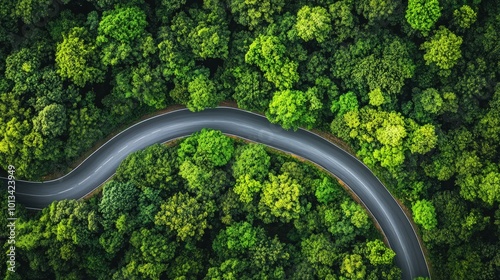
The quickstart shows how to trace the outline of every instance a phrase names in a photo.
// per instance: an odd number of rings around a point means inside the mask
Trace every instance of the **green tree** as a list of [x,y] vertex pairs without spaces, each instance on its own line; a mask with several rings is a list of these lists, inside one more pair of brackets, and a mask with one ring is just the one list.
[[433,202],[428,201],[424,199],[424,200],[417,201],[412,207],[412,211],[414,216],[415,222],[421,225],[424,229],[429,230],[434,229],[437,225],[437,221],[436,216],[435,209],[432,203]]
[[[462,56],[460,48],[463,41],[461,37],[456,35],[445,27],[441,26],[432,37],[431,36],[429,41],[424,42],[420,47],[425,51],[424,58],[427,65],[431,64],[436,65],[439,69],[444,70],[448,70],[452,68]],[[442,73],[450,73],[445,71]]]
[[297,23],[295,24],[295,28],[297,31],[299,37],[306,41],[310,41],[314,39],[320,43],[324,42],[329,36],[332,28],[331,27],[330,16],[325,8],[321,7],[310,7],[305,5],[298,11],[297,16]]
[[356,95],[352,92],[351,91],[339,96],[338,100],[334,100],[332,103],[331,108],[330,107],[331,112],[337,115],[337,117],[343,117],[347,112],[352,111],[357,111],[359,106],[358,101]]
[[57,69],[57,73],[62,77],[71,79],[75,84],[81,87],[88,83],[99,82],[103,81],[104,72],[99,67],[97,63],[97,57],[96,48],[90,41],[90,36],[87,30],[81,27],[75,27],[66,34],[62,34],[63,40],[62,42],[57,44],[56,57],[55,57]]
[[367,257],[371,264],[374,265],[389,265],[392,263],[395,256],[395,253],[389,248],[381,241],[377,239],[376,240],[370,241],[366,243],[367,251]]
[[132,6],[133,7],[116,7],[112,10],[104,12],[98,28],[98,35],[96,39],[97,46],[102,47],[101,60],[104,65],[115,65],[126,60],[130,57],[137,46],[134,46],[134,42],[144,35],[146,26],[147,26],[146,15],[140,8]]
[[60,136],[66,133],[67,129],[67,117],[66,110],[64,106],[59,104],[53,104],[46,106],[43,110],[39,112],[38,116],[33,119],[33,129],[38,132],[48,137],[55,137]]
[[459,27],[459,28],[464,29],[470,28],[476,21],[477,19],[477,14],[471,7],[467,5],[464,5],[460,7],[460,8],[453,11],[453,23]]
[[272,222],[273,220],[272,215],[283,222],[289,222],[294,219],[298,218],[301,210],[300,197],[302,188],[300,184],[287,173],[276,176],[270,173],[269,175],[270,182],[264,182],[261,199],[259,206],[265,222]]
[[182,241],[191,240],[200,240],[207,228],[210,228],[210,224],[208,220],[213,214],[215,210],[215,205],[212,200],[201,202],[187,194],[183,193],[176,193],[165,201],[161,206],[161,210],[157,214],[155,218],[155,224],[158,226],[166,225],[168,229],[176,233],[177,237]]
[[200,72],[194,76],[193,80],[189,82],[187,89],[190,96],[187,106],[191,111],[200,111],[204,109],[217,106],[218,102],[221,101],[221,95],[217,95],[216,88],[214,82],[210,80],[206,72]]
[[133,212],[137,206],[137,200],[139,193],[137,187],[133,184],[129,182],[125,183],[119,182],[112,180],[104,185],[102,198],[99,203],[99,210],[103,218],[103,225],[109,228],[113,225],[122,214],[126,214],[128,215]]
[[352,279],[365,279],[366,275],[366,267],[363,262],[363,260],[361,256],[357,254],[349,254],[344,257],[344,258],[342,262],[341,269],[341,271],[347,278]]
[[412,133],[411,134],[411,141],[409,149],[413,153],[425,154],[432,150],[436,146],[437,142],[437,136],[435,132],[436,130],[434,126],[430,124],[425,124],[427,125],[421,126]]
[[229,5],[231,12],[234,16],[236,22],[242,25],[247,26],[251,29],[253,29],[264,23],[269,23],[273,22],[273,16],[281,11],[285,5],[285,1],[282,0],[274,1],[267,0],[261,1],[230,0]]
[[420,31],[422,34],[427,35],[441,15],[441,10],[438,0],[409,0],[405,16],[407,21],[413,29]]
[[283,90],[292,88],[295,83],[300,79],[297,71],[298,67],[298,63],[290,59],[286,55],[286,47],[277,36],[259,35],[251,44],[245,56],[245,62],[258,66],[264,73],[264,77],[275,85],[279,89]]
[[300,126],[304,126],[310,128],[316,123],[318,115],[317,115],[322,106],[321,102],[316,94],[316,90],[313,88],[305,92],[298,90],[287,90],[275,92],[274,96],[269,105],[269,109],[266,115],[271,122],[280,124],[285,129],[296,129]]
[[262,181],[265,178],[269,171],[270,163],[270,157],[267,153],[264,146],[259,144],[249,144],[241,147],[236,150],[235,154],[235,161],[233,165],[232,164],[233,177],[237,179],[243,176],[248,176],[258,181]]

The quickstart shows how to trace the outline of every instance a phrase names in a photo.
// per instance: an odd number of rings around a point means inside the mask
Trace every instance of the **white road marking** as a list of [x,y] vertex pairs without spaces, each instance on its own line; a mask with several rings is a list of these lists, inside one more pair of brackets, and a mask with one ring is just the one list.
[[143,136],[135,140],[133,143],[135,143],[148,136],[146,135]]
[[114,156],[111,156],[107,161],[103,163],[103,165],[107,164]]
[[80,185],[90,178],[92,175],[89,176],[79,183],[78,185]]
[[126,146],[119,150],[118,153],[119,153],[128,147],[128,145],[126,145]]

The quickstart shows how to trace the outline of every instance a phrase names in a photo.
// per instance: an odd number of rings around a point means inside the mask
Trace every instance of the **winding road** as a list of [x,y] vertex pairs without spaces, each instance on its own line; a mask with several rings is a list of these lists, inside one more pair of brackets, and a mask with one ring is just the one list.
[[404,279],[411,279],[421,276],[429,277],[429,270],[416,234],[407,216],[389,192],[367,167],[358,160],[338,147],[317,135],[305,130],[287,131],[276,125],[271,124],[266,118],[256,114],[233,108],[220,107],[195,113],[183,109],[167,113],[147,119],[128,128],[109,140],[72,171],[66,175],[55,180],[40,182],[16,181],[16,200],[27,207],[38,209],[45,207],[55,200],[70,199],[79,199],[91,192],[112,176],[121,162],[131,152],[142,149],[155,143],[161,143],[189,135],[204,128],[210,128],[220,130],[224,133],[257,142],[304,158],[319,165],[342,180],[357,195],[379,224],[391,247],[396,253],[396,263],[402,270]]

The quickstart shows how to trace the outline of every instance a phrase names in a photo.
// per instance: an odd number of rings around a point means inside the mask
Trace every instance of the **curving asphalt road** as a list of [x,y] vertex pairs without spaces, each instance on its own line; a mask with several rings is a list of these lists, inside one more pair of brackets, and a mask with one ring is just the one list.
[[402,209],[383,185],[364,164],[338,147],[317,135],[305,130],[287,131],[276,125],[270,124],[266,118],[249,112],[227,107],[221,107],[196,113],[191,112],[186,109],[175,111],[147,119],[126,129],[103,145],[70,173],[56,180],[41,182],[16,181],[16,200],[30,208],[43,208],[55,200],[70,199],[79,199],[95,189],[112,176],[123,159],[131,152],[142,149],[155,143],[160,143],[187,136],[204,128],[218,129],[225,133],[261,143],[302,157],[321,166],[345,182],[357,195],[376,219],[388,241],[390,246],[396,253],[396,263],[402,270],[404,279],[412,279],[419,276],[429,276],[428,267],[414,229]]

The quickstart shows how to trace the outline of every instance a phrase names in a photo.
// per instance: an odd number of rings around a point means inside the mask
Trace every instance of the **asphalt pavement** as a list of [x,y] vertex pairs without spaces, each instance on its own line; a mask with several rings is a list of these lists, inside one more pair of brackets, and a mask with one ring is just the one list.
[[407,216],[386,188],[366,166],[345,151],[317,135],[305,130],[291,131],[283,130],[280,126],[271,124],[265,117],[237,109],[224,107],[194,113],[184,109],[153,117],[131,126],[114,137],[104,144],[76,168],[65,176],[54,180],[42,182],[32,182],[16,180],[16,200],[27,207],[39,209],[49,205],[52,201],[66,199],[79,199],[91,192],[112,176],[121,162],[130,153],[147,147],[156,143],[161,143],[189,135],[204,128],[210,128],[220,130],[225,133],[263,144],[304,158],[319,165],[342,180],[360,199],[376,220],[387,239],[391,248],[396,252],[396,264],[403,270],[403,279],[411,279],[421,276],[429,276],[428,268],[416,234]]

